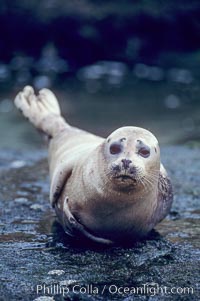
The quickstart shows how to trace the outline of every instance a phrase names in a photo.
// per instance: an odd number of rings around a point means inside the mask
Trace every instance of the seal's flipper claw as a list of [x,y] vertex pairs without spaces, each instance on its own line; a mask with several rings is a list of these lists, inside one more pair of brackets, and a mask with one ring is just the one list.
[[29,97],[29,96],[34,94],[34,89],[30,86],[25,86],[23,90],[24,95],[25,97]]
[[60,107],[58,103],[58,101],[56,97],[53,92],[48,89],[45,88],[39,91],[39,95],[38,97],[41,102],[49,108],[49,109],[52,113],[60,115]]
[[18,109],[22,112],[25,117],[29,117],[29,103],[28,103],[26,98],[24,96],[23,92],[19,92],[21,93],[18,93],[14,101],[15,104]]

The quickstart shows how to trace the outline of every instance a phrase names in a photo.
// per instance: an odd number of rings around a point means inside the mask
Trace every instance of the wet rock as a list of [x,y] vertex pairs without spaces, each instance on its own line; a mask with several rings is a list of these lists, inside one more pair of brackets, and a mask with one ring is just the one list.
[[173,68],[169,70],[168,75],[169,80],[179,83],[184,84],[191,84],[193,80],[193,76],[190,70],[185,69]]
[[136,63],[133,69],[133,74],[139,79],[144,79],[154,81],[160,81],[164,79],[165,75],[164,70],[161,68],[157,66],[149,66],[142,63]]
[[[57,301],[72,300],[146,300],[157,300],[162,301],[175,300],[198,300],[200,296],[198,283],[199,275],[198,269],[200,244],[199,239],[199,219],[200,171],[199,149],[180,146],[162,148],[162,158],[172,178],[175,195],[175,201],[170,215],[150,233],[147,239],[136,243],[132,246],[124,246],[106,247],[80,239],[76,240],[67,236],[56,219],[54,211],[49,206],[49,185],[47,161],[43,152],[25,153],[7,152],[7,161],[4,153],[0,151],[0,161],[5,163],[0,165],[0,180],[1,184],[0,197],[0,286],[1,300],[28,300],[53,300]],[[28,164],[15,169],[10,167],[9,163],[22,157]],[[42,210],[33,210],[30,206],[41,206]]]
[[65,271],[61,270],[52,270],[48,272],[48,275],[61,275],[65,273]]
[[43,48],[41,59],[37,62],[36,66],[36,70],[38,70],[40,74],[41,73],[47,74],[56,73],[63,73],[67,71],[68,71],[68,66],[66,61],[62,59],[58,56],[56,48],[54,47],[55,46],[50,44]]
[[52,297],[42,296],[40,297],[39,297],[33,300],[34,301],[54,301],[56,300]]
[[44,207],[42,205],[36,204],[34,204],[30,206],[30,209],[37,210],[43,210]]
[[14,202],[21,205],[28,205],[29,203],[28,199],[26,198],[21,197],[20,198],[16,198],[15,197]]
[[[5,0],[1,0],[0,17],[1,22],[5,26],[0,30],[1,36],[1,47],[2,59],[6,60],[11,59],[13,69],[17,66],[23,66],[20,59],[12,61],[13,56],[23,53],[28,59],[31,55],[35,58],[39,57],[42,51],[49,43],[53,43],[63,57],[67,59],[72,67],[87,65],[99,60],[108,59],[114,60],[119,59],[132,63],[142,58],[142,59],[153,62],[159,60],[160,54],[174,52],[194,51],[198,52],[199,46],[199,3],[196,1],[191,1],[182,6],[182,1],[175,3],[171,0],[162,5],[160,2],[150,1],[143,3],[139,3],[128,0],[123,1],[123,5],[120,1],[102,1],[100,6],[99,1],[79,0],[77,5],[72,5],[71,1],[53,1],[40,0],[40,2],[33,0],[29,3],[22,1],[13,0],[11,5]],[[1,72],[5,77],[5,69]],[[182,78],[189,78],[183,74]]]
[[9,69],[7,65],[5,64],[0,64],[0,82],[5,82],[9,80],[10,80],[11,74]]
[[124,63],[115,61],[100,61],[96,63],[82,68],[77,72],[77,78],[83,82],[85,83],[86,88],[89,93],[95,93],[103,87],[105,90],[106,86],[106,85],[111,86],[118,86],[123,82],[126,75],[127,75],[128,69],[126,65]]
[[13,168],[20,168],[24,166],[25,166],[26,162],[22,160],[17,160],[12,162],[11,161],[10,167]]

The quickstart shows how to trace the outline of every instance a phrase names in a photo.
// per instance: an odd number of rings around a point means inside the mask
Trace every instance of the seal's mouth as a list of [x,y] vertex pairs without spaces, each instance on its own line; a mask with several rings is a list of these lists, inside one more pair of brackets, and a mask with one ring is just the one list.
[[136,183],[136,179],[135,178],[131,176],[126,174],[127,175],[124,174],[122,174],[114,177],[117,179],[119,179],[123,182],[128,181],[126,180],[130,180],[134,183]]

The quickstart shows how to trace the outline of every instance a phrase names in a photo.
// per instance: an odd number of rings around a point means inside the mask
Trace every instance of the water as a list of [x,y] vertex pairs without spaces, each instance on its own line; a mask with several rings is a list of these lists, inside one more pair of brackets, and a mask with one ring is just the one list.
[[[146,128],[153,132],[157,137],[161,144],[173,144],[182,143],[199,140],[200,136],[200,100],[200,87],[198,79],[192,79],[192,74],[188,71],[174,69],[167,73],[165,71],[165,78],[156,75],[162,74],[160,70],[148,70],[137,67],[137,71],[129,72],[119,64],[111,65],[112,69],[109,73],[109,68],[98,66],[89,71],[84,68],[77,73],[77,77],[72,77],[64,78],[58,85],[50,86],[57,96],[61,105],[63,114],[70,124],[74,125],[99,135],[106,136],[115,129],[121,126],[132,125]],[[0,99],[0,134],[1,138],[0,147],[5,147],[17,149],[24,148],[26,149],[43,147],[42,138],[29,123],[17,111],[13,104],[14,97],[21,88],[19,86],[2,93]],[[41,82],[39,88],[43,87]],[[45,86],[46,81],[42,84]]]

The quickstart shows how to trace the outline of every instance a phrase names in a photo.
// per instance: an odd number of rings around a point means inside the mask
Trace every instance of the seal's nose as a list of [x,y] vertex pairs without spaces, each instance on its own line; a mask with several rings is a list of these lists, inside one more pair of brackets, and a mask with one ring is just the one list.
[[123,165],[124,169],[128,169],[128,168],[130,164],[131,162],[132,164],[132,161],[128,159],[122,159],[121,161]]

